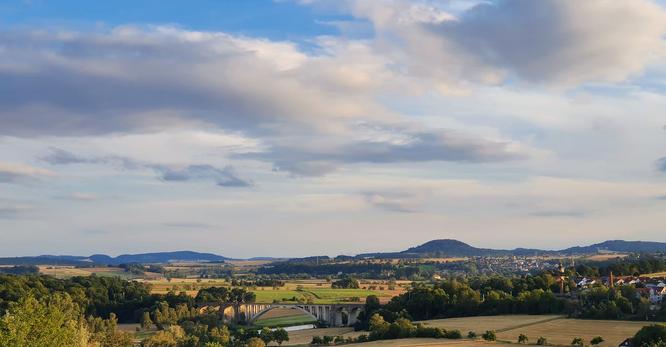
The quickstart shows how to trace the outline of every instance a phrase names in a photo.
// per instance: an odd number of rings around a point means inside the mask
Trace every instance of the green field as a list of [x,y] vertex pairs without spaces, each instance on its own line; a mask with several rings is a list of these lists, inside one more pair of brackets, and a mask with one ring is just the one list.
[[261,303],[271,303],[275,301],[281,302],[288,301],[294,297],[298,300],[307,301],[311,300],[312,303],[323,304],[341,302],[349,302],[356,298],[363,302],[368,295],[375,295],[379,297],[385,296],[389,297],[391,295],[377,291],[360,289],[342,289],[320,288],[306,288],[302,290],[295,290],[266,288],[263,290],[257,290],[253,291],[256,295],[256,302]]
[[306,296],[304,292],[293,290],[279,290],[268,289],[264,290],[258,290],[254,291],[256,298],[255,302],[260,303],[271,303],[275,301],[284,301],[284,299],[290,299],[295,296],[297,300],[298,299],[307,300],[309,296]]
[[308,316],[304,315],[297,315],[299,316],[276,317],[274,318],[260,319],[254,322],[254,325],[258,327],[282,327],[298,325],[308,324],[316,322],[316,320]]

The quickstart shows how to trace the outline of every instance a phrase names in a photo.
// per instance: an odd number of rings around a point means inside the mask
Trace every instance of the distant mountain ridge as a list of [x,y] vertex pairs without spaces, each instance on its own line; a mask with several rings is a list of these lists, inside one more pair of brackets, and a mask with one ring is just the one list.
[[126,263],[158,263],[181,262],[218,262],[233,259],[210,253],[203,253],[191,251],[175,251],[171,252],[162,252],[131,254],[125,254],[113,257],[103,254],[95,254],[87,257],[83,256],[59,255],[44,255],[33,257],[22,257],[0,258],[0,265],[19,264],[69,265],[88,265],[93,264],[116,265]]
[[[382,258],[409,258],[433,255],[451,257],[497,256],[558,255],[566,256],[571,255],[596,253],[597,251],[646,253],[662,252],[666,253],[666,242],[638,241],[610,240],[586,246],[577,246],[559,250],[546,250],[526,248],[517,248],[510,250],[482,248],[478,248],[458,240],[450,239],[439,239],[430,241],[403,251],[395,252],[389,252],[367,253],[347,258],[365,258],[369,257]],[[195,262],[220,262],[234,259],[210,253],[203,253],[191,251],[176,251],[172,252],[160,252],[133,254],[125,254],[114,257],[102,254],[96,254],[89,256],[51,255],[0,258],[0,265],[62,265],[83,266],[96,264],[101,265],[116,265],[126,263],[144,263]],[[313,256],[304,258],[295,258],[291,260],[308,261],[321,261],[331,259],[327,256]],[[255,257],[246,260],[285,260],[289,258]]]
[[402,258],[417,257],[430,254],[432,255],[436,254],[451,257],[492,256],[523,256],[539,254],[540,255],[565,255],[586,254],[595,253],[599,251],[618,252],[666,252],[666,242],[610,240],[586,246],[577,246],[559,250],[548,250],[525,248],[517,248],[510,250],[498,249],[478,248],[458,240],[450,239],[439,239],[429,241],[425,243],[400,252],[376,253],[359,254],[358,257],[385,257]]

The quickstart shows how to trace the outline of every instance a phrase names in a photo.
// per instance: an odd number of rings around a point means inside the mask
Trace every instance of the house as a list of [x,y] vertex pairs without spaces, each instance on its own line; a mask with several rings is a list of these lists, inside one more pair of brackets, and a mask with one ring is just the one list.
[[658,305],[662,303],[664,295],[666,295],[666,288],[649,288],[637,288],[637,297],[644,297],[649,299],[650,303],[654,305]]

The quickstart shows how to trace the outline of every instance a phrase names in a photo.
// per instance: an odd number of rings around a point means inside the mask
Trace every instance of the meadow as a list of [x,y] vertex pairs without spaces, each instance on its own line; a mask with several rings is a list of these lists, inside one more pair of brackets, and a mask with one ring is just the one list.
[[118,267],[85,267],[83,268],[71,266],[62,266],[40,265],[39,268],[40,273],[56,277],[57,278],[67,278],[77,276],[89,276],[93,275],[100,276],[112,276],[119,277],[123,279],[154,278],[159,275],[147,272],[140,276],[127,272],[123,269]]
[[[392,290],[388,290],[388,285],[380,281],[361,282],[361,286],[366,289],[342,289],[332,288],[330,283],[325,280],[295,280],[286,282],[284,286],[276,288],[270,287],[258,287],[250,289],[256,296],[255,302],[260,303],[287,302],[303,301],[318,304],[325,304],[345,302],[363,302],[368,295],[375,295],[383,302],[387,302],[393,297],[403,292],[404,288],[399,286]],[[221,279],[173,279],[169,281],[162,279],[158,280],[148,280],[144,281],[152,286],[152,293],[163,294],[173,290],[177,292],[184,291],[189,295],[196,296],[199,289],[215,286],[227,286],[231,284]],[[367,289],[369,287],[375,287],[376,289]]]

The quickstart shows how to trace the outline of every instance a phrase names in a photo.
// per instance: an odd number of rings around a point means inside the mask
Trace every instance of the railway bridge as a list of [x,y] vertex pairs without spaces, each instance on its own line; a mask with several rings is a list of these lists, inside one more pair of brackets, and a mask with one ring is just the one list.
[[358,321],[358,317],[364,308],[364,304],[360,303],[313,304],[257,303],[229,303],[210,302],[206,303],[199,303],[198,307],[201,313],[207,310],[213,310],[224,316],[224,322],[245,322],[249,324],[260,318],[265,314],[270,311],[277,308],[285,308],[297,310],[313,318],[314,320],[324,322],[332,327],[339,327],[352,326]]

